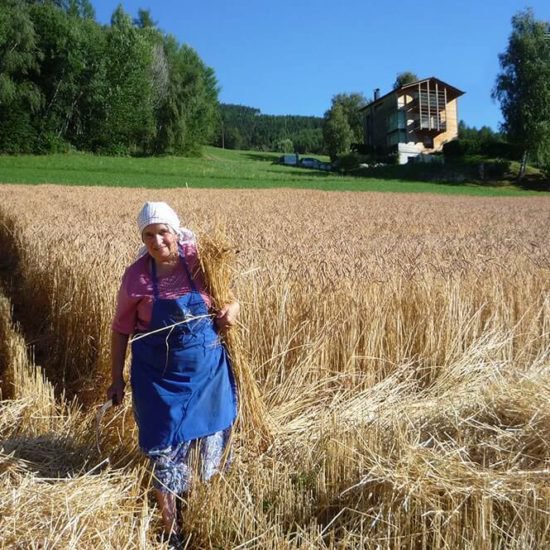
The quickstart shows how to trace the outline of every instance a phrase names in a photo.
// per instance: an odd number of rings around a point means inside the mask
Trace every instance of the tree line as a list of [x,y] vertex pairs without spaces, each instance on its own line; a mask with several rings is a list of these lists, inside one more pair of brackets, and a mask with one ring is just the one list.
[[[258,109],[241,105],[219,104],[217,80],[213,69],[205,65],[195,50],[159,29],[148,10],[140,10],[134,20],[120,6],[114,11],[109,25],[98,24],[90,0],[1,0],[0,23],[0,153],[50,153],[74,149],[106,154],[197,154],[205,143],[228,148],[288,152],[329,154],[333,159],[347,154],[355,145],[363,143],[363,122],[359,109],[370,101],[359,92],[336,94],[323,117],[264,115]],[[492,95],[500,103],[504,121],[501,134],[484,127],[478,130],[462,124],[459,129],[464,151],[512,153],[522,159],[521,177],[528,159],[550,172],[550,31],[548,23],[536,20],[532,9],[514,15],[507,50],[499,56],[500,68]],[[394,88],[418,79],[409,71],[397,75]]]
[[64,151],[72,148],[106,154],[194,154],[215,135],[218,115],[218,88],[214,71],[205,65],[194,49],[159,31],[148,10],[141,10],[133,21],[120,5],[113,14],[109,26],[97,23],[90,0],[2,0],[0,17],[0,151],[10,153],[44,153]]
[[242,149],[272,151],[287,153],[325,153],[322,131],[323,118],[311,116],[281,115],[263,115],[259,109],[241,105],[221,104],[219,109],[220,115],[218,130],[213,144],[217,146],[232,149]]

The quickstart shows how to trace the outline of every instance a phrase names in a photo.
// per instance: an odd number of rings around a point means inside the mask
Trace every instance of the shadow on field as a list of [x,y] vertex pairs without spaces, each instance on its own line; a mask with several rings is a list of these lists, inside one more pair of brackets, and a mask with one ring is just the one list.
[[22,271],[22,255],[17,240],[13,238],[19,229],[14,218],[0,212],[0,282],[9,297],[12,307],[12,316],[20,332],[28,345],[32,345],[35,363],[42,365],[49,380],[55,383],[55,370],[50,367],[50,360],[51,335],[47,331],[47,326],[50,314],[48,292],[41,292],[29,285]]
[[524,190],[544,192],[550,192],[550,179],[547,179],[541,176],[533,175],[526,175],[523,180],[517,183],[517,186]]
[[393,165],[359,168],[347,171],[345,175],[358,178],[367,178],[383,180],[397,180],[417,182],[428,182],[434,184],[452,185],[453,186],[476,185],[489,188],[512,187],[525,190],[546,192],[550,191],[550,181],[541,174],[527,174],[522,182],[518,182],[513,175],[508,173],[500,177],[488,177],[484,179],[479,178],[479,164],[427,164],[419,163],[417,164]]
[[244,155],[244,156],[250,160],[266,162],[276,162],[278,158],[277,154],[268,154],[261,152],[249,152]]
[[[19,332],[32,352],[34,363],[41,365],[48,380],[53,386],[57,397],[63,396],[69,399],[78,394],[79,402],[86,405],[97,402],[98,365],[101,359],[98,344],[100,337],[101,326],[97,324],[95,330],[89,326],[78,345],[72,341],[71,324],[68,313],[54,310],[52,304],[56,291],[56,281],[65,279],[70,280],[71,275],[66,267],[57,271],[54,267],[43,269],[32,264],[30,268],[24,263],[28,261],[23,250],[31,243],[13,237],[20,232],[15,218],[0,209],[0,283],[11,303],[13,320]],[[81,281],[82,296],[93,296],[93,291],[86,292]],[[0,358],[0,375],[5,369],[5,362]],[[79,311],[87,311],[86,304]]]
[[[335,172],[330,172],[324,171],[307,168],[291,167],[285,167],[288,171],[289,178],[297,177],[322,178],[326,178],[330,176],[338,178],[339,174]],[[276,174],[280,176],[282,172],[278,170],[272,170],[268,169],[264,171],[267,173],[272,173]]]
[[24,436],[9,438],[2,441],[3,451],[8,454],[13,454],[15,458],[25,461],[28,465],[29,469],[41,476],[62,478],[73,477],[91,468],[89,464],[94,453],[87,445],[79,444],[69,438],[60,437],[52,433],[38,436]]
[[346,171],[346,175],[359,178],[364,178],[384,180],[419,181],[423,181],[436,184],[440,184],[460,186],[475,180],[475,173],[471,173],[463,170],[455,170],[448,166],[440,165],[418,164],[406,164],[404,165],[386,165],[361,168]]

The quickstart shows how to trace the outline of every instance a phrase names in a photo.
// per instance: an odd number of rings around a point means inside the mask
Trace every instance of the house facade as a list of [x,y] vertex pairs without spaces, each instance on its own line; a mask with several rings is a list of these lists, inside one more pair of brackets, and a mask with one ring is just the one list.
[[384,153],[398,152],[400,164],[407,163],[409,158],[442,150],[443,144],[458,137],[458,99],[464,92],[434,77],[431,77],[402,86],[381,97],[376,90],[374,101],[362,108],[364,125],[364,141],[367,148]]

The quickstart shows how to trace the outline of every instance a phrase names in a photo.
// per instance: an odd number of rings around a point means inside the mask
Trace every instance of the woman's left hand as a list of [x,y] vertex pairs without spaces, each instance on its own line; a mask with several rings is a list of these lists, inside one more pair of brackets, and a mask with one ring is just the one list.
[[236,325],[240,310],[240,306],[239,302],[235,301],[225,305],[217,314],[215,318],[215,323],[219,329],[225,329],[230,327]]

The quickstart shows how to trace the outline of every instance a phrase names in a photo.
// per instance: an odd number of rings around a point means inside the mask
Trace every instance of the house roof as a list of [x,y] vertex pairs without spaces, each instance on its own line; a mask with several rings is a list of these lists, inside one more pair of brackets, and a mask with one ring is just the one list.
[[428,78],[422,79],[416,81],[402,86],[398,88],[394,89],[370,103],[359,109],[360,112],[379,103],[392,94],[393,94],[411,87],[418,86],[418,85],[428,81],[434,81],[439,85],[445,87],[450,90],[453,94],[455,98],[465,94],[466,93],[457,88],[433,76]]

